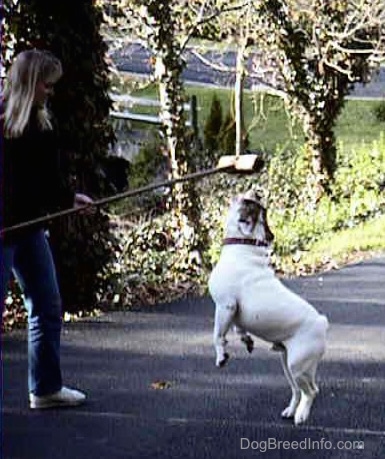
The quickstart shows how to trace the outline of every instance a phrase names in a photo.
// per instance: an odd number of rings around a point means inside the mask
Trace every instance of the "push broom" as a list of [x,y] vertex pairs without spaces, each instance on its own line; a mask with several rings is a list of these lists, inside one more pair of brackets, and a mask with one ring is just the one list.
[[[181,177],[151,184],[134,189],[125,191],[108,197],[93,201],[91,207],[100,207],[122,199],[132,197],[149,192],[158,188],[166,187],[170,187],[178,183],[199,179],[203,177],[219,173],[232,173],[247,174],[259,172],[262,168],[264,163],[260,154],[245,154],[243,155],[227,155],[220,158],[216,167],[188,174]],[[0,229],[0,235],[2,235],[31,226],[47,222],[63,216],[66,216],[80,212],[89,206],[89,205],[79,207],[66,209],[8,227]]]

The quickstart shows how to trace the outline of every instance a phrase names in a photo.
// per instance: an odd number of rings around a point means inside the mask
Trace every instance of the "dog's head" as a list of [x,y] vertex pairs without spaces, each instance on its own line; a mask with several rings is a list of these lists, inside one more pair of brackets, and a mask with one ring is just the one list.
[[228,214],[225,232],[227,238],[236,238],[255,239],[268,245],[272,243],[274,239],[274,235],[270,229],[267,220],[267,213],[266,208],[262,205],[261,198],[257,193],[250,189],[249,191],[234,198],[231,203]]

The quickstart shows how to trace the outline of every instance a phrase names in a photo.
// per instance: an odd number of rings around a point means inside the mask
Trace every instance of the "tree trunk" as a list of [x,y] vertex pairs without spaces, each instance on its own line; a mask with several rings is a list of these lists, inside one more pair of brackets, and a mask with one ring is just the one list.
[[[178,63],[171,68],[170,61],[166,56],[162,56],[159,50],[155,62],[155,78],[158,83],[160,102],[161,106],[160,111],[160,115],[162,122],[162,127],[165,137],[170,166],[170,178],[175,179],[181,177],[188,170],[186,146],[184,138],[185,132],[185,119],[183,107],[184,101],[184,94],[183,87],[181,83],[181,70]],[[174,193],[175,202],[178,202],[178,193]]]
[[[158,84],[161,107],[160,112],[170,166],[170,179],[176,179],[194,171],[194,163],[191,152],[188,151],[188,143],[189,135],[186,127],[184,110],[185,96],[182,78],[182,73],[184,65],[181,54],[181,50],[177,35],[178,28],[171,3],[166,1],[160,9],[157,1],[146,2],[146,13],[151,19],[151,28],[148,28],[147,42],[155,58],[154,78]],[[194,182],[184,182],[174,186],[171,190],[169,205],[170,209],[176,216],[179,229],[179,236],[183,241],[178,243],[184,244],[190,253],[197,251],[201,260],[206,244],[206,240],[201,223],[201,206]]]
[[327,113],[320,117],[313,113],[303,116],[303,124],[305,133],[306,145],[306,150],[309,156],[309,163],[310,168],[309,173],[309,185],[312,190],[311,195],[313,196],[314,204],[318,202],[324,192],[330,192],[330,183],[333,181],[336,164],[336,148],[334,130]]

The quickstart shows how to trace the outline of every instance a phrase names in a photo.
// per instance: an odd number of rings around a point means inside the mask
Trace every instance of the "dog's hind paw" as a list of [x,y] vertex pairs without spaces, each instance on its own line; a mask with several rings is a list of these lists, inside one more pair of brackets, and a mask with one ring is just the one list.
[[248,335],[246,335],[242,337],[241,340],[246,346],[247,351],[250,353],[252,353],[254,348],[254,342],[252,338]]
[[294,417],[294,423],[295,425],[299,425],[303,423],[308,420],[309,415],[309,411],[299,411],[297,410]]
[[308,419],[313,402],[314,398],[314,396],[304,395],[302,394],[300,403],[299,404],[296,410],[294,417],[294,425],[298,425],[303,423]]
[[290,406],[289,406],[284,410],[282,411],[281,416],[282,418],[289,419],[293,418],[295,413],[295,407],[294,409]]
[[228,353],[224,353],[223,358],[222,360],[217,360],[216,365],[217,367],[222,368],[225,366],[230,357]]
[[284,418],[289,419],[294,417],[300,402],[300,394],[301,393],[297,392],[293,394],[289,404],[282,412],[281,414],[282,418]]

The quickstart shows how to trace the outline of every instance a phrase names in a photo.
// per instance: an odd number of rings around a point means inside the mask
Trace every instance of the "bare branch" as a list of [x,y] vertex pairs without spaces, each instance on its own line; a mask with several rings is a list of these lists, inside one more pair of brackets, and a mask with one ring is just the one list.
[[224,3],[219,7],[214,8],[214,11],[206,16],[204,16],[204,12],[206,3],[203,4],[194,22],[191,26],[186,32],[186,34],[181,45],[183,51],[194,34],[202,25],[207,24],[216,19],[220,16],[227,13],[235,12],[241,10],[247,6],[250,2],[250,0],[246,0],[236,5],[228,6]]
[[211,60],[207,58],[200,53],[195,49],[191,47],[190,52],[205,65],[215,70],[217,70],[223,72],[232,73],[236,71],[235,67],[233,67],[227,66],[221,63],[215,63]]

